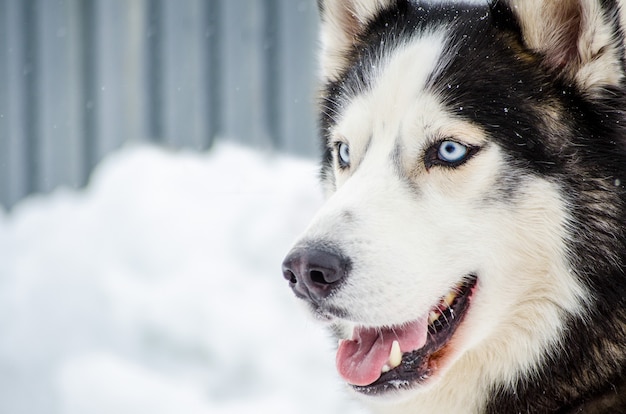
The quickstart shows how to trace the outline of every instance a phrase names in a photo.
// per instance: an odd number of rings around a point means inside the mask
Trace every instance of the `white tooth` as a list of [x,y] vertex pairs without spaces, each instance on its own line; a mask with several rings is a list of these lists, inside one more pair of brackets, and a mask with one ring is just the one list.
[[432,311],[429,314],[429,316],[428,323],[431,324],[438,319],[440,315],[438,312]]
[[456,293],[454,291],[450,291],[443,299],[447,306],[450,307],[454,301],[456,297]]
[[381,372],[384,373],[385,373],[391,370],[390,366],[386,364],[382,367]]
[[391,369],[395,368],[401,364],[402,358],[402,354],[399,343],[396,339],[395,341],[393,341],[390,353],[389,358],[388,364]]

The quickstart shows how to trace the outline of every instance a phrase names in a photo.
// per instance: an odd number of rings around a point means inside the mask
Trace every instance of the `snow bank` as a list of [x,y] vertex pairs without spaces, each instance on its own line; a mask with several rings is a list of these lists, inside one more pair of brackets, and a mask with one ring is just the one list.
[[292,296],[279,270],[283,255],[321,203],[314,163],[264,154],[222,144],[208,154],[172,153],[153,148],[129,148],[109,157],[96,171],[88,188],[83,193],[64,190],[25,201],[10,214],[0,214],[0,413],[118,414],[137,413],[287,414],[358,413],[334,372],[332,342],[321,327],[312,321]]

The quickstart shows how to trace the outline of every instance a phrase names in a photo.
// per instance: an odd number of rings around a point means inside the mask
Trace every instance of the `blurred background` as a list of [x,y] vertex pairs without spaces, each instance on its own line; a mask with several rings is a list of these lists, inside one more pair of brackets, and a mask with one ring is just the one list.
[[61,184],[77,187],[84,185],[91,170],[107,154],[128,142],[148,141],[172,148],[208,149],[216,140],[226,139],[263,149],[274,149],[311,156],[316,154],[313,105],[315,89],[317,10],[314,0],[0,0],[0,203],[10,207],[26,195],[35,192],[47,192]]
[[323,201],[317,182],[317,148],[314,109],[318,18],[315,0],[0,0],[0,414],[131,414],[144,413],[281,414],[358,413],[334,370],[334,343],[294,298],[281,274],[281,260]]

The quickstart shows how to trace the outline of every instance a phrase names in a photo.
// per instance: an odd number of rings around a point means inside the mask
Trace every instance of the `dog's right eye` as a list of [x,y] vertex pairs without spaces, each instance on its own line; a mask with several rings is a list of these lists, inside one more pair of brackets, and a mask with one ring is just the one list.
[[343,168],[345,168],[349,167],[350,163],[350,154],[349,147],[346,143],[342,142],[341,142],[337,144],[337,149],[339,166]]

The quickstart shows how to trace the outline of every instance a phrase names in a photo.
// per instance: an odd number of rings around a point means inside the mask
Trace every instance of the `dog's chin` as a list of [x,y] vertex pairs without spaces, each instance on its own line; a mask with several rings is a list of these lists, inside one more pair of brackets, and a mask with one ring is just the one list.
[[[399,325],[374,327],[355,326],[350,339],[340,339],[336,362],[338,372],[354,391],[362,395],[383,400],[394,400],[406,398],[409,390],[413,392],[426,391],[444,374],[457,358],[463,347],[456,334],[469,311],[479,279],[474,275],[469,275],[436,303],[427,314],[416,320]],[[320,319],[337,320],[337,310],[322,311],[318,309],[316,313]],[[340,332],[339,337],[348,336]]]

